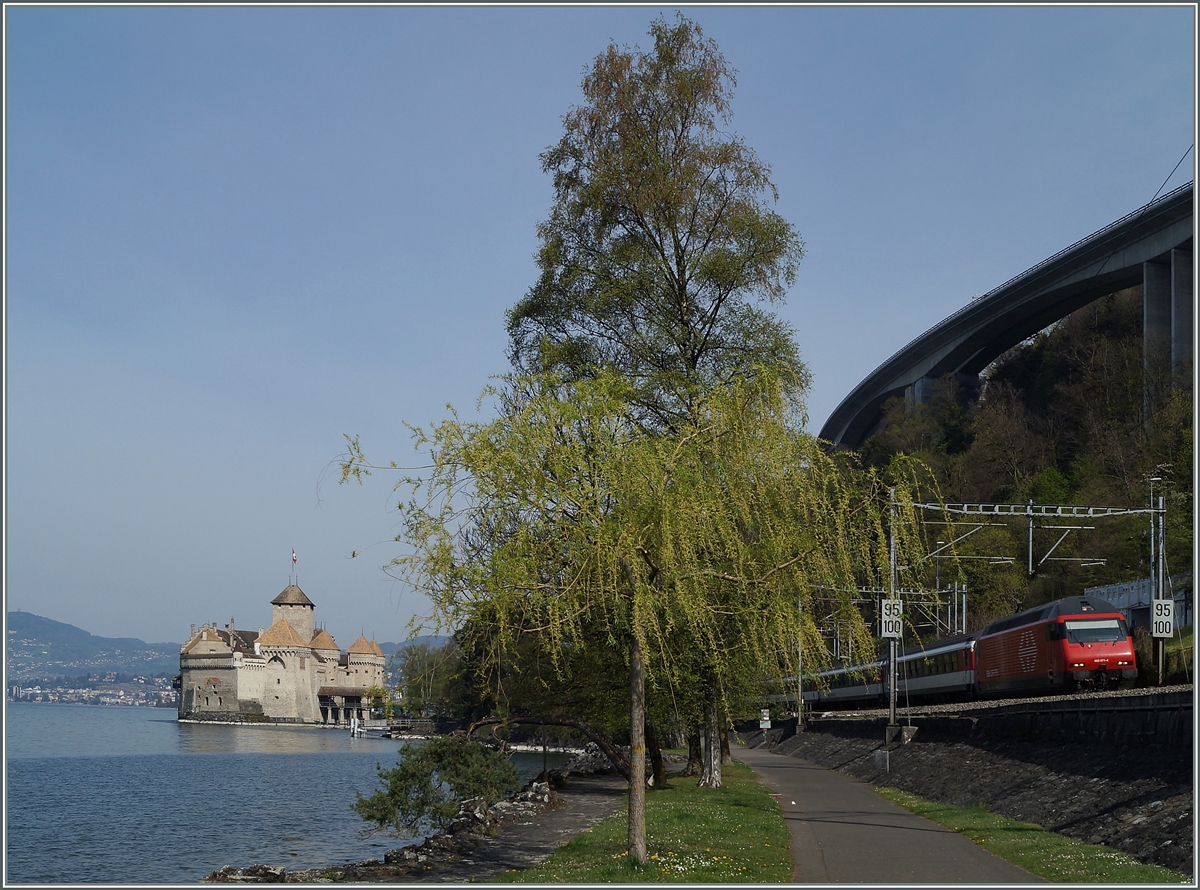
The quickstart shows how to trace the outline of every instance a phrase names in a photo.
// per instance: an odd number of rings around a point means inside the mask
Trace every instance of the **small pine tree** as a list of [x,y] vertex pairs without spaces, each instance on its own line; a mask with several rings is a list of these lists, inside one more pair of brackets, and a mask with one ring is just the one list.
[[352,808],[365,822],[374,823],[374,831],[390,830],[397,835],[413,835],[427,827],[443,829],[456,817],[462,801],[481,798],[493,803],[520,788],[516,768],[498,753],[464,736],[445,736],[402,748],[397,766],[391,769],[377,768],[383,788],[364,798],[360,792]]

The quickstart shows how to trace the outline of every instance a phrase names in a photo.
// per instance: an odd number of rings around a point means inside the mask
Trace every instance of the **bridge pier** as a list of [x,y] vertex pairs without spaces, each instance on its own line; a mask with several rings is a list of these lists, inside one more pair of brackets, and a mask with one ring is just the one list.
[[910,416],[918,405],[930,406],[933,402],[937,386],[941,383],[943,397],[953,398],[964,404],[977,397],[980,391],[981,383],[979,375],[959,371],[953,374],[953,382],[934,376],[922,376],[904,387],[906,413]]
[[1172,368],[1175,373],[1185,373],[1192,360],[1194,311],[1194,285],[1192,261],[1192,252],[1174,248],[1171,253],[1172,320]]
[[1192,334],[1194,319],[1194,285],[1192,271],[1192,254],[1190,250],[1173,249],[1167,253],[1143,263],[1143,364],[1146,377],[1144,396],[1144,419],[1149,421],[1155,407],[1157,389],[1165,385],[1172,374],[1185,373],[1192,360]]
[[917,405],[930,405],[933,397],[934,379],[923,375],[905,388],[905,399],[906,411],[909,415]]

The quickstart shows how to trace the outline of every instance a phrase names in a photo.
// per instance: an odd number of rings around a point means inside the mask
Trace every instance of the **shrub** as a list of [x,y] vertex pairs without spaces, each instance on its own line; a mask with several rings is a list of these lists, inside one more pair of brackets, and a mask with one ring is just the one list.
[[376,765],[383,788],[364,798],[360,792],[352,807],[365,822],[374,823],[374,831],[389,829],[399,835],[413,835],[428,825],[438,830],[444,828],[454,819],[463,800],[481,798],[492,804],[520,787],[515,767],[499,754],[464,736],[444,736],[402,748],[396,768],[386,769]]

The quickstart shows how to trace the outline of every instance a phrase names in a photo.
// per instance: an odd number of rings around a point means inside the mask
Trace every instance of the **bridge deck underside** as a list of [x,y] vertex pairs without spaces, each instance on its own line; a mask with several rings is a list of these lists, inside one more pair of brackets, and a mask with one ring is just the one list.
[[955,373],[977,375],[1002,353],[1058,320],[1104,296],[1143,283],[1143,264],[1170,256],[1172,250],[1191,251],[1193,236],[1192,189],[1191,183],[1081,241],[984,295],[912,341],[872,372],[834,411],[819,436],[843,447],[859,447],[878,423],[884,403],[921,379]]

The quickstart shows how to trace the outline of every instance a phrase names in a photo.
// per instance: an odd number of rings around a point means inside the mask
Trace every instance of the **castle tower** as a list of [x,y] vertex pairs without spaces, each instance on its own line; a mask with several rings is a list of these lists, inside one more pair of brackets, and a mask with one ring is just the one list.
[[287,621],[305,643],[313,638],[315,625],[314,616],[315,606],[297,585],[290,585],[271,601],[272,609],[272,624],[282,619]]
[[381,649],[376,643],[367,640],[361,635],[347,650],[346,672],[348,685],[365,688],[384,685],[384,669],[386,660]]

